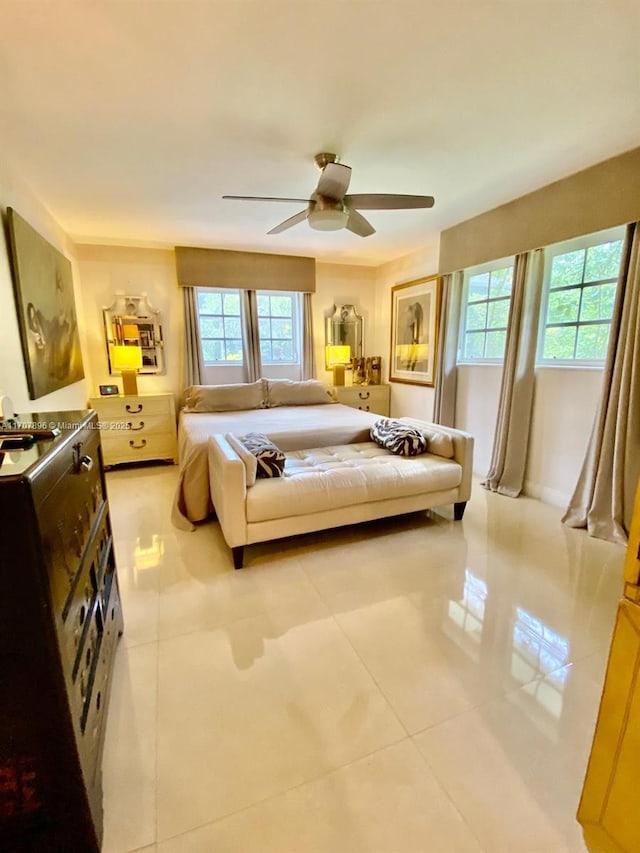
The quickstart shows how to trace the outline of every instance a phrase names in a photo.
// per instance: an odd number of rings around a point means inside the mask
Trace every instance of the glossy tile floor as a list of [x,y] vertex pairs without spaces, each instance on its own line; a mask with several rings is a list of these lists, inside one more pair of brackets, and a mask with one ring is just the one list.
[[236,572],[215,521],[205,523],[193,534],[173,529],[168,515],[177,476],[176,467],[152,466],[107,474],[126,629],[116,659],[104,755],[105,853],[435,853],[485,851],[545,853],[584,850],[575,814],[594,727],[612,624],[622,585],[623,549],[561,526],[559,509],[525,498],[515,500],[491,494],[476,484],[462,524],[448,514],[419,514],[249,547],[244,571]]

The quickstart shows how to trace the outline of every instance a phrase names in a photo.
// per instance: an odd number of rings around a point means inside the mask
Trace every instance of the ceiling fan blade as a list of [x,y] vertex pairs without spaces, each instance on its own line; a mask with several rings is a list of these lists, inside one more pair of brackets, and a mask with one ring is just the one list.
[[324,167],[316,190],[317,194],[327,198],[339,201],[343,198],[349,186],[351,175],[351,167],[341,164],[331,162]]
[[308,214],[308,210],[307,208],[294,215],[273,228],[266,233],[269,235],[278,234],[288,229],[305,220]]
[[299,203],[308,203],[308,199],[292,198],[259,197],[224,195],[221,199],[232,200],[261,201],[274,202]]
[[430,196],[404,195],[398,194],[358,194],[356,195],[349,195],[344,197],[344,203],[351,208],[367,210],[417,209],[430,208],[434,206],[434,198]]
[[370,236],[375,233],[375,230],[371,224],[359,213],[355,210],[351,209],[349,211],[349,216],[345,228],[362,237]]

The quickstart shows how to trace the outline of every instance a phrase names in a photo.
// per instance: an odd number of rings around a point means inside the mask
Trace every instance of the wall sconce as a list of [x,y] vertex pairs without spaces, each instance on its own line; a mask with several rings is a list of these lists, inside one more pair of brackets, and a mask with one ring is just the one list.
[[326,362],[328,367],[333,370],[333,382],[334,386],[344,386],[345,382],[345,365],[351,364],[351,347],[347,345],[329,345],[326,349]]
[[123,383],[123,394],[128,396],[131,395],[137,395],[137,372],[142,366],[142,351],[141,347],[132,345],[113,345],[111,348],[111,365],[114,370],[121,372]]

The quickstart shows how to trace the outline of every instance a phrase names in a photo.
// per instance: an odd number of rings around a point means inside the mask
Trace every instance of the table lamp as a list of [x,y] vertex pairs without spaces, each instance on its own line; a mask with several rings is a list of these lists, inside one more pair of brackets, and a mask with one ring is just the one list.
[[123,394],[128,396],[131,395],[137,395],[137,372],[142,366],[142,351],[141,347],[132,345],[113,345],[111,349],[111,365],[113,370],[121,372],[123,383]]
[[334,386],[344,386],[345,382],[345,364],[350,364],[351,360],[351,347],[348,345],[328,345],[326,355],[327,366],[333,370],[333,382]]

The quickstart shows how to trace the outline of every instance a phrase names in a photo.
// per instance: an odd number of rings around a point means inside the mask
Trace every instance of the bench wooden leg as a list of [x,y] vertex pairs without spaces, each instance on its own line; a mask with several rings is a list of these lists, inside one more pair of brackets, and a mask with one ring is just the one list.
[[454,503],[454,520],[458,521],[462,520],[465,510],[467,502],[467,501]]
[[234,567],[237,570],[243,568],[244,546],[238,546],[232,548],[232,553],[233,557]]

